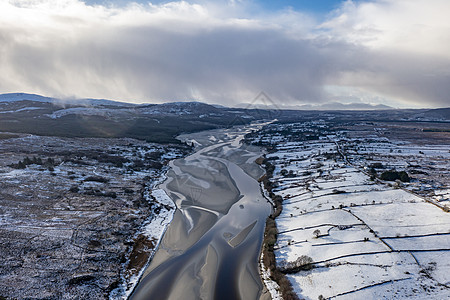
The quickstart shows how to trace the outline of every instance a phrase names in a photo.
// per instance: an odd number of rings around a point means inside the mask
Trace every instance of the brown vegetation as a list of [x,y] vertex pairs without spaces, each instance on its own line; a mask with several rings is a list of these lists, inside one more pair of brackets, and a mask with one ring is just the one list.
[[276,225],[275,218],[281,214],[283,197],[276,195],[272,192],[273,185],[270,179],[273,175],[273,172],[275,168],[266,158],[258,164],[264,165],[267,173],[258,181],[263,182],[264,186],[272,200],[274,205],[274,212],[267,218],[262,249],[263,257],[263,262],[266,269],[270,271],[272,281],[273,279],[280,287],[280,292],[284,300],[295,300],[299,299],[297,295],[294,291],[290,282],[285,275],[276,265],[276,261],[274,251],[274,246],[277,240],[278,231]]
[[126,272],[128,276],[136,275],[147,263],[149,259],[151,251],[155,246],[155,241],[148,239],[145,235],[140,234],[134,241],[133,247],[129,256],[129,261]]

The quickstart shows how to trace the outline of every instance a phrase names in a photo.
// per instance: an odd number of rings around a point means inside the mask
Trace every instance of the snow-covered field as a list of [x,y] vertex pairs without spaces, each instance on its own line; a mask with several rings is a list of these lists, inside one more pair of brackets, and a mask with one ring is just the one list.
[[[335,135],[329,133],[319,139],[295,141],[276,137],[276,150],[266,156],[275,167],[273,182],[277,183],[274,193],[283,197],[283,211],[276,220],[279,234],[275,249],[277,266],[291,266],[302,255],[312,259],[313,267],[292,269],[285,272],[299,298],[310,299],[334,298],[342,299],[448,299],[450,295],[449,283],[450,279],[450,215],[440,207],[407,190],[411,186],[425,185],[422,181],[414,181],[410,184],[398,182],[384,182],[370,177],[366,166],[370,163],[381,162],[381,157],[398,154],[392,162],[382,161],[387,167],[408,168],[415,156],[427,156],[429,162],[435,157],[437,161],[449,159],[448,146],[409,145],[403,148],[402,143],[391,143],[385,138],[379,140],[384,142],[367,145],[356,140],[347,141],[340,132]],[[448,201],[448,189],[443,188],[433,194],[442,201]],[[260,135],[259,140],[270,142],[270,136]],[[360,152],[356,155],[348,148],[349,143]],[[448,178],[440,181],[445,188]],[[372,161],[366,160],[368,154],[374,157]],[[421,168],[427,168],[428,164],[421,164]]]

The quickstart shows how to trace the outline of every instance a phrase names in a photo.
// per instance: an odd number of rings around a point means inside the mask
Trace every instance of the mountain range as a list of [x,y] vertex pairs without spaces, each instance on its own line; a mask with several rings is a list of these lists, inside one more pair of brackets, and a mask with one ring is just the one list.
[[247,124],[254,121],[277,119],[281,121],[302,121],[324,119],[359,120],[376,120],[433,121],[446,122],[450,120],[450,108],[427,110],[400,110],[381,107],[358,111],[350,110],[343,110],[346,106],[336,106],[341,110],[284,110],[271,107],[265,108],[254,106],[248,106],[244,108],[231,108],[198,102],[176,102],[160,104],[136,104],[100,99],[61,99],[23,93],[0,94],[0,131],[5,132],[25,133],[73,137],[129,137],[143,139],[155,142],[180,142],[174,138],[181,133]]

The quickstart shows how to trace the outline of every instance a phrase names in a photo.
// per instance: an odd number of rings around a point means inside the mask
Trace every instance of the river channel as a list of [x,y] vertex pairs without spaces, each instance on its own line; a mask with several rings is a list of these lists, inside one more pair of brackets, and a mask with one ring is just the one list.
[[255,163],[255,159],[262,155],[261,149],[240,143],[245,134],[251,130],[256,130],[260,125],[253,125],[245,127],[208,131],[180,136],[182,140],[196,144],[196,152],[185,158],[172,161],[167,175],[167,179],[160,187],[164,189],[177,207],[174,217],[167,229],[154,257],[132,295],[131,300],[165,299],[270,299],[270,295],[264,287],[259,274],[259,259],[265,221],[271,211],[271,207],[261,194],[260,187],[257,180],[265,172]]

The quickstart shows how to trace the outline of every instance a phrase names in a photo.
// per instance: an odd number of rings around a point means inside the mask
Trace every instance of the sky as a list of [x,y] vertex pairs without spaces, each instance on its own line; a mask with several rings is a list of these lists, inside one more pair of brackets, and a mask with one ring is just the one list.
[[99,98],[138,103],[157,103],[175,101],[200,101],[230,106],[251,102],[261,92],[267,94],[273,103],[279,107],[316,106],[328,103],[387,105],[397,108],[433,108],[450,107],[450,0],[360,0],[356,1],[318,0],[219,0],[215,1],[195,0],[184,1],[32,0],[0,0],[0,93],[19,92],[34,93],[52,97]]

